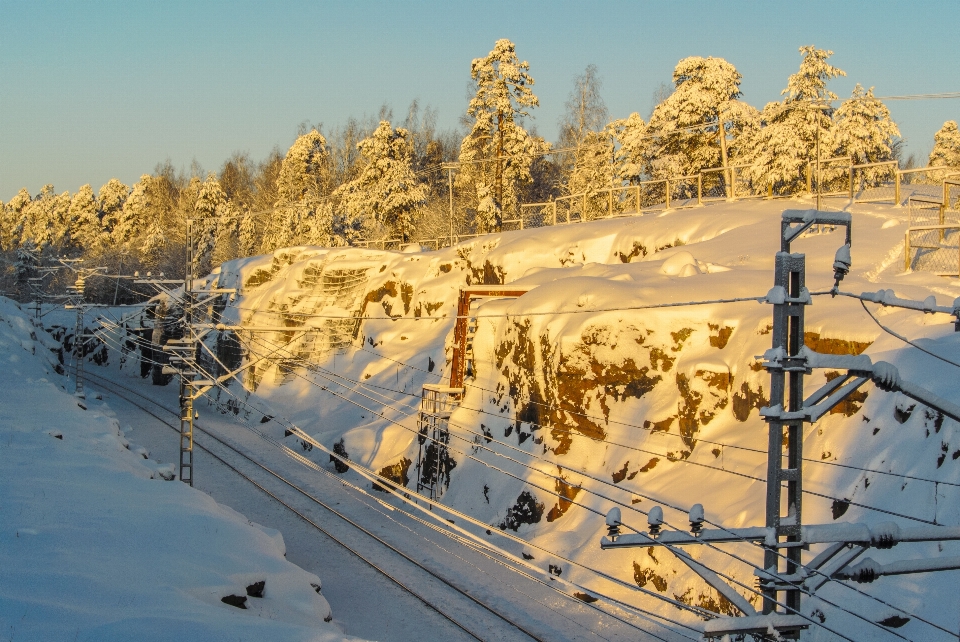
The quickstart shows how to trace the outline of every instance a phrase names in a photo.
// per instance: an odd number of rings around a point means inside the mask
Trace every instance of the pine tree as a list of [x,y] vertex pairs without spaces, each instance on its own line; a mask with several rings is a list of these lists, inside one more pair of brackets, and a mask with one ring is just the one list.
[[[882,102],[874,97],[873,88],[866,90],[858,83],[853,90],[851,98],[843,102],[834,114],[834,123],[835,131],[833,137],[835,146],[830,154],[834,156],[850,156],[854,164],[874,163],[893,160],[894,139],[900,135],[898,127],[892,120],[888,109]],[[867,185],[876,185],[889,177],[890,173],[888,168],[874,167],[862,169],[858,175]]]
[[325,138],[316,129],[298,137],[282,162],[276,182],[277,193],[276,210],[271,218],[263,240],[263,251],[269,251],[310,240],[326,246],[330,238],[324,238],[324,232],[330,229],[330,209],[321,206],[330,186],[330,159]]
[[[656,106],[648,124],[644,156],[645,173],[655,179],[692,175],[702,170],[731,164],[728,137],[735,138],[758,127],[759,119],[755,109],[739,100],[741,75],[732,64],[721,58],[695,56],[682,59],[673,72],[674,92]],[[708,174],[707,190],[714,182],[722,185],[722,173]]]
[[[528,115],[528,109],[538,106],[538,100],[531,90],[535,80],[528,74],[529,64],[517,59],[514,43],[502,38],[486,57],[472,60],[471,77],[476,87],[476,95],[471,99],[467,112],[468,119],[472,118],[471,131],[461,143],[459,159],[460,169],[457,178],[457,186],[470,195],[476,195],[478,207],[482,198],[492,198],[494,207],[485,206],[485,215],[478,214],[478,232],[489,231],[485,226],[493,220],[489,215],[495,211],[514,212],[519,204],[520,190],[532,181],[530,170],[534,157],[550,148],[542,138],[532,136],[522,127],[521,120]],[[481,197],[481,184],[490,191]]]
[[934,141],[934,146],[928,160],[928,166],[932,167],[939,166],[944,166],[956,168],[960,168],[960,132],[956,121],[950,121],[945,122],[940,130],[935,134]]
[[614,162],[616,177],[620,180],[635,184],[642,179],[644,168],[644,155],[646,143],[647,131],[646,125],[638,113],[634,112],[627,118],[613,121],[608,127],[612,133],[617,145]]
[[216,244],[219,235],[223,243],[222,234],[217,235],[222,223],[227,223],[232,215],[225,193],[215,175],[211,172],[200,186],[194,208],[193,221],[192,225],[193,243],[194,275],[201,276],[209,273]]
[[151,220],[152,207],[151,196],[151,184],[154,179],[151,175],[145,173],[133,187],[123,204],[118,214],[114,217],[111,232],[111,240],[113,247],[127,251],[131,249],[136,238],[142,235],[146,228],[156,221]]
[[99,214],[105,232],[110,235],[113,241],[114,229],[122,217],[122,210],[130,192],[129,188],[121,182],[115,178],[110,180],[100,188],[98,196]]
[[383,226],[404,243],[408,240],[412,231],[413,215],[426,203],[427,189],[418,182],[412,167],[412,144],[408,130],[401,128],[393,129],[388,121],[382,121],[372,135],[358,143],[358,149],[366,162],[357,178],[341,186],[333,195],[340,198],[340,206],[349,218],[360,219],[366,218]]
[[[820,143],[821,157],[826,157],[833,146],[831,110],[828,103],[838,97],[827,89],[827,81],[847,73],[827,63],[832,51],[820,50],[811,45],[799,48],[803,58],[798,73],[789,76],[787,87],[780,94],[786,96],[783,102],[766,104],[760,118],[767,124],[749,139],[744,148],[750,150],[749,157],[753,164],[749,171],[756,191],[765,192],[770,191],[782,194],[797,193],[806,188],[805,176],[808,164],[816,161],[817,139]],[[825,171],[822,176],[825,182],[831,178],[831,172]]]
[[35,244],[31,238],[25,238],[16,249],[15,254],[14,270],[17,282],[23,286],[20,293],[21,295],[27,290],[26,285],[27,280],[36,275],[37,268],[40,264],[40,250]]
[[21,188],[15,196],[8,202],[4,208],[5,223],[3,231],[3,249],[10,250],[17,248],[23,240],[23,234],[26,223],[26,210],[32,199],[26,188]]
[[102,248],[105,240],[97,206],[96,198],[90,185],[86,184],[81,187],[71,200],[69,214],[71,229],[70,234],[72,242],[86,253],[95,253]]
[[24,217],[23,235],[33,241],[40,251],[50,248],[60,249],[69,242],[69,233],[68,216],[70,201],[69,193],[56,194],[53,185],[48,184],[43,187],[40,192],[25,208],[23,213]]
[[261,246],[262,230],[261,231],[260,221],[249,209],[245,209],[239,223],[237,249],[238,256],[242,257],[246,257],[255,255]]
[[477,183],[477,202],[476,225],[478,233],[482,233],[499,229],[502,223],[502,217],[501,210],[494,197],[492,189],[484,183]]

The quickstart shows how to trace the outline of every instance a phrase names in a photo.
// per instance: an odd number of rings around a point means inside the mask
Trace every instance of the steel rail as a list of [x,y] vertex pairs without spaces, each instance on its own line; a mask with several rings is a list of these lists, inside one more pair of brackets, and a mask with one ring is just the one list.
[[[338,511],[312,495],[295,484],[208,431],[197,426],[197,430],[271,475],[308,499],[337,516],[442,583],[534,640],[541,642],[548,642],[492,608],[474,596],[463,590]],[[197,447],[202,450],[292,512],[309,525],[318,530],[378,572],[475,639],[483,642],[487,641],[467,628],[428,600],[338,538],[268,490],[256,481],[214,453],[209,448],[197,443]],[[158,402],[130,388],[96,375],[91,375],[99,380],[98,385],[115,388],[112,392],[173,430],[179,429],[122,393],[115,391],[120,388],[147,401],[173,416],[179,416]]]

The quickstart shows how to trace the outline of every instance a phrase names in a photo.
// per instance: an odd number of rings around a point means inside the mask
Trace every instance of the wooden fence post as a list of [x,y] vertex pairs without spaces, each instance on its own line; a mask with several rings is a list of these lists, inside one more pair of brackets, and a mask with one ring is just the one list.
[[849,201],[852,206],[854,199],[854,191],[853,186],[854,170],[853,165],[851,159],[851,163],[849,167]]
[[698,206],[702,206],[702,172],[698,173],[697,180],[697,202]]
[[909,236],[910,232],[909,229],[905,232],[904,247],[904,270],[905,272],[909,270],[910,260],[910,247]]
[[665,209],[670,210],[670,183],[669,179],[665,179]]
[[900,188],[902,175],[900,169],[895,167],[895,206],[900,208],[901,204],[901,190]]

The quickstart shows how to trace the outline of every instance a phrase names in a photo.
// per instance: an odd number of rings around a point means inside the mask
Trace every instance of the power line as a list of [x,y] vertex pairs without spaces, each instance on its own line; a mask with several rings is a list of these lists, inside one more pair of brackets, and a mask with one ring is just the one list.
[[864,310],[877,326],[881,328],[884,332],[917,349],[924,353],[950,365],[960,368],[960,363],[955,362],[933,352],[921,346],[902,335],[882,324],[867,307],[864,300],[859,297],[853,297],[860,299],[860,303]]
[[[652,435],[682,439],[682,435],[657,430],[653,428],[589,414],[566,408],[559,407],[543,402],[528,400],[527,403],[533,404],[548,410],[561,410],[568,414],[587,419],[596,420],[645,431]],[[950,486],[960,487],[960,483],[938,480],[907,474],[864,467],[812,458],[804,457],[803,461],[820,465],[839,467],[863,472]],[[585,437],[594,441],[598,441],[661,457],[669,456],[606,440],[593,438],[581,432],[556,426],[547,426],[534,422],[523,422],[533,426]],[[752,453],[766,455],[764,450],[697,437],[696,442]],[[361,350],[411,369],[443,379],[443,375],[431,372],[408,363],[381,354],[361,346]],[[494,417],[503,418],[499,414],[479,408],[472,408],[461,405],[464,409]],[[497,391],[484,388],[473,383],[464,383],[465,387],[479,390],[497,395]],[[411,393],[385,388],[391,392],[416,397]],[[370,386],[366,383],[348,379],[361,385]],[[758,481],[765,481],[758,478],[749,477]],[[320,368],[312,365],[309,367]]]
[[[603,480],[598,480],[598,479],[587,476],[588,477],[595,480],[595,481],[599,481],[603,484]],[[537,472],[541,472],[541,474],[546,474],[542,472],[544,471],[540,471],[534,468],[532,468],[532,470],[536,470]],[[504,456],[497,453],[491,449],[487,449],[490,450],[496,454],[502,456]],[[581,507],[586,508],[586,507],[582,505],[575,502],[572,503],[574,503],[581,506]],[[328,389],[324,388],[322,388],[332,393],[331,394],[337,394],[332,392],[334,391],[329,391]],[[516,462],[516,460],[513,460],[510,458],[507,458],[512,460],[510,461],[513,461],[517,463],[521,463],[520,462]],[[637,510],[637,512],[643,513],[645,511],[641,511]],[[538,486],[536,487],[541,488],[542,490],[546,490],[546,489],[542,489],[543,488]],[[649,498],[652,499],[655,501],[658,501],[654,498]],[[625,506],[627,505],[621,503],[620,505]],[[620,490],[625,490],[623,491],[627,492],[626,490],[621,488]],[[509,444],[504,444],[502,445],[507,445],[509,448]],[[379,416],[383,417],[385,420],[386,418],[381,415]],[[594,494],[596,494],[594,490],[590,492],[594,492]],[[627,506],[628,508],[632,508],[633,507]],[[497,443],[502,443],[498,441]],[[528,454],[529,453],[525,453],[525,451],[524,454]],[[549,475],[547,475],[551,477],[553,476]],[[344,384],[340,384],[338,385],[342,385]],[[403,424],[399,424],[397,425],[401,425]],[[612,500],[610,501],[614,501],[616,500]],[[368,411],[370,410],[368,409],[367,409]],[[602,494],[601,497],[603,497]],[[362,385],[364,384],[359,384]],[[341,395],[336,395],[339,396]],[[500,471],[503,472],[505,471]],[[611,484],[606,484],[609,485]],[[606,498],[609,499],[611,498]],[[357,383],[359,383],[358,381]],[[314,385],[316,385],[315,383]],[[358,403],[357,405],[359,405]],[[499,470],[498,468],[497,470]],[[635,492],[634,494],[636,494]],[[589,508],[588,510],[590,510]],[[595,510],[594,512],[596,512]],[[372,401],[372,398],[371,399]]]
[[[393,481],[385,478],[356,462],[346,459],[340,455],[324,446],[305,433],[298,427],[283,418],[273,417],[274,420],[279,420],[281,424],[293,430],[301,439],[305,438],[313,445],[329,455],[361,473],[362,476],[385,485],[394,485]],[[504,537],[542,551],[570,564],[591,572],[618,585],[627,586],[624,582],[605,573],[569,559],[559,554],[505,532],[497,533]],[[464,513],[438,503],[415,492],[405,489],[404,494],[413,496],[434,506],[467,520],[475,525],[488,530],[486,525]],[[649,591],[650,595],[681,609],[704,615],[700,609]],[[220,384],[219,389],[236,399],[239,404],[248,405],[231,391]],[[644,611],[655,617],[662,618],[685,628],[690,628],[681,623]],[[409,504],[410,500],[397,493],[392,493]],[[356,403],[351,402],[367,410],[373,414],[378,414]],[[261,433],[250,426],[244,426],[256,433]],[[415,504],[411,505],[421,510],[426,510]],[[331,394],[339,396],[331,390],[325,389]],[[293,453],[297,458],[303,458],[297,453]],[[257,409],[251,409],[259,413]]]
[[[638,492],[629,490],[623,487],[620,487],[595,477],[590,476],[585,473],[579,473],[584,477],[612,487],[619,490],[643,497],[643,498],[669,506],[675,510],[683,512],[681,508],[674,506],[670,502],[665,502],[657,498]],[[466,442],[471,446],[476,448],[477,447],[487,450],[497,456],[503,457],[515,463],[528,468],[533,471],[556,480],[559,479],[550,474],[506,456],[478,442],[471,442],[464,438],[454,434],[455,437],[457,437]],[[319,386],[314,382],[301,376],[305,380],[313,385],[317,386],[333,395],[341,398],[348,402],[353,403],[359,407],[399,426],[408,430],[412,430],[398,422],[390,419],[381,414],[375,412],[341,395],[330,390],[324,386]],[[503,445],[535,459],[539,459],[548,463],[554,463],[527,452],[486,436],[479,433],[475,433],[464,426],[456,424],[451,424],[464,430],[469,433],[479,437],[483,437],[487,441],[493,441],[498,444]],[[594,495],[612,502],[615,504],[641,514],[647,514],[647,511],[637,508],[631,504],[629,505],[596,492],[597,491],[584,488],[581,484],[580,488],[583,488]],[[749,564],[750,563],[738,556],[723,549],[708,543],[707,545],[711,548],[731,557],[736,560],[743,563]],[[517,479],[519,478],[496,467],[491,466],[485,462],[469,455],[464,452],[454,450],[471,459],[473,459],[497,471],[508,475]],[[711,568],[710,570],[750,591],[759,592],[724,574]],[[573,504],[591,512],[598,513],[599,512],[569,498],[566,500]],[[865,618],[853,612],[847,611],[850,614],[874,625],[880,627],[880,625]],[[521,480],[525,483],[541,490],[545,490],[547,492],[552,492],[540,486],[532,483],[528,480]],[[818,598],[823,600],[824,602],[842,610],[847,610],[838,605],[822,598]],[[859,591],[852,587],[847,587],[872,599],[874,597],[860,591]],[[711,524],[716,526],[724,530],[728,530],[723,527],[707,520]],[[898,608],[892,606],[877,598],[882,603],[893,608]],[[559,492],[550,494],[552,494],[558,497],[562,497]],[[823,497],[828,497],[817,493],[811,493],[811,494]],[[746,539],[741,537],[744,542],[749,542]],[[912,615],[901,609],[897,609],[903,612]],[[390,406],[385,406],[393,409],[394,410],[398,410]],[[932,626],[937,626],[936,624],[928,623]],[[376,401],[369,397],[366,398],[370,399],[376,403]],[[926,621],[921,618],[917,618],[922,621]],[[366,395],[359,393],[362,396],[366,397]],[[355,389],[353,393],[357,393]],[[342,386],[344,384],[337,384]],[[831,580],[833,578],[827,578]],[[879,510],[883,509],[875,509]]]
[[[446,319],[468,318],[472,319],[489,318],[521,318],[539,316],[548,316],[568,314],[583,314],[681,307],[692,307],[705,305],[724,304],[747,302],[766,303],[766,295],[757,297],[743,297],[719,299],[624,306],[616,306],[601,308],[510,313],[494,314],[481,314],[447,317],[408,317],[404,316],[390,317],[355,315],[327,315],[311,313],[285,312],[283,314],[292,318],[303,318],[352,320],[385,320],[436,321]],[[242,310],[267,314],[279,314],[279,312],[267,311],[239,306],[230,306],[232,310]],[[291,327],[291,331],[296,331],[298,327]],[[245,330],[241,325],[238,330]]]

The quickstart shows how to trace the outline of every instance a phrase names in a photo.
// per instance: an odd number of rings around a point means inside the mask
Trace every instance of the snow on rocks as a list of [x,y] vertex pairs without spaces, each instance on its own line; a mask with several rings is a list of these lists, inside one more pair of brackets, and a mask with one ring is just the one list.
[[676,276],[685,277],[702,274],[705,270],[700,267],[701,263],[696,260],[692,254],[686,251],[681,251],[674,254],[663,263],[660,269],[660,273],[670,276]]
[[[4,395],[0,408],[0,569],[0,625],[6,638],[21,640],[235,640],[239,639],[329,641],[347,639],[336,627],[323,621],[330,616],[329,605],[315,588],[321,580],[285,560],[281,533],[259,526],[182,483],[161,481],[174,478],[175,468],[145,459],[146,451],[126,442],[109,406],[91,400],[85,412],[63,388],[68,382],[53,372],[54,359],[33,347],[47,344],[43,334],[9,299],[0,300],[0,387]],[[232,594],[246,597],[246,610],[235,609],[221,599]]]
[[[709,519],[731,526],[762,525],[767,428],[758,411],[768,405],[770,379],[759,356],[771,348],[771,304],[786,300],[786,291],[771,290],[775,255],[780,249],[780,214],[784,207],[809,208],[810,203],[756,200],[643,216],[488,235],[436,251],[408,254],[357,248],[293,248],[224,264],[219,284],[243,292],[223,312],[224,323],[327,327],[350,319],[349,340],[339,344],[297,343],[261,363],[244,384],[328,447],[343,440],[352,462],[387,472],[405,463],[411,490],[417,477],[417,403],[423,384],[448,384],[458,290],[465,286],[511,284],[531,289],[518,298],[484,298],[473,305],[476,324],[464,397],[451,416],[450,455],[456,463],[442,501],[489,524],[493,541],[519,556],[530,548],[495,538],[502,526],[535,545],[694,605],[730,614],[733,609],[670,555],[623,549],[599,553],[604,515],[613,504],[596,493],[622,500],[624,526],[643,527],[643,512],[662,500],[666,524],[685,526],[690,505],[702,503]],[[873,506],[941,524],[960,525],[960,497],[953,486],[918,480],[960,481],[960,441],[955,423],[934,411],[868,384],[806,430],[804,487],[817,494],[804,498],[805,523],[880,522]],[[808,395],[846,368],[883,361],[893,364],[902,377],[948,400],[956,399],[953,368],[911,348],[879,329],[851,297],[811,296],[832,286],[835,254],[845,235],[826,228],[793,239],[791,250],[807,255],[805,352],[823,366],[806,379]],[[957,297],[956,286],[926,273],[900,274],[895,257],[903,241],[897,208],[881,205],[849,207],[853,222],[852,266],[842,285],[850,293],[895,289],[899,297],[948,305]],[[954,334],[949,315],[881,307],[882,300],[866,304],[889,326],[960,363],[960,334]],[[882,578],[930,618],[957,608],[949,572],[921,582]],[[547,574],[562,566],[563,578],[632,603],[638,596],[540,550],[534,562]],[[749,587],[755,581],[749,568],[712,553],[708,564]],[[767,302],[649,307],[767,294]],[[843,628],[859,625],[825,605],[825,618]],[[289,339],[289,335],[258,339],[261,354]],[[901,630],[914,640],[930,632],[912,621]],[[830,584],[830,600],[847,605],[851,596]],[[854,607],[876,619],[881,612],[862,599]],[[641,606],[675,614],[675,609],[644,598]],[[332,468],[318,448],[303,455]],[[301,356],[317,368],[306,369],[290,355]],[[849,627],[859,640],[875,634]],[[887,563],[889,551],[877,551],[877,563]],[[860,469],[909,474],[910,479]],[[364,484],[351,469],[344,476]]]

